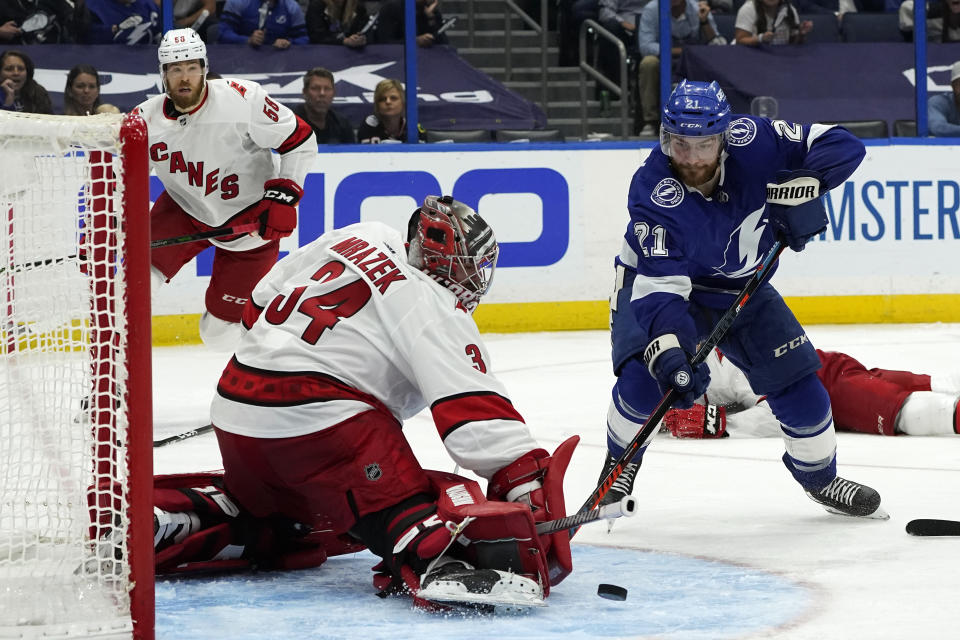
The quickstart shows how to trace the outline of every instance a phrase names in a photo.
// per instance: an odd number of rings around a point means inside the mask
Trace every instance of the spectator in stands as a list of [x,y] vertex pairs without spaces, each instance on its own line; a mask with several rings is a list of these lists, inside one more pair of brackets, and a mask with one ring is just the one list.
[[[439,9],[439,0],[416,0],[416,40],[419,47],[429,47],[435,44],[447,44],[447,36],[440,30],[444,22]],[[387,0],[380,8],[378,20],[376,26],[376,43],[399,43],[404,41],[405,28],[403,0]]]
[[952,64],[950,77],[952,93],[939,93],[930,97],[928,101],[928,119],[929,131],[931,135],[941,137],[960,137],[960,60]]
[[162,30],[159,15],[159,6],[152,0],[85,0],[90,13],[91,21],[84,40],[92,44],[109,44],[113,43],[129,45],[147,44],[159,42]]
[[0,109],[14,111],[31,113],[52,114],[52,103],[46,90],[34,80],[34,65],[32,61],[25,53],[15,50],[8,50],[0,54]]
[[[405,142],[407,137],[407,125],[405,115],[405,102],[403,85],[396,79],[385,79],[378,83],[374,92],[374,113],[366,118],[359,128],[357,134],[358,141],[363,144],[394,143]],[[424,137],[424,131],[418,126],[420,139]]]
[[206,43],[216,43],[219,37],[219,25],[217,17],[216,0],[174,0],[174,28],[192,28]]
[[286,49],[293,45],[309,44],[304,15],[296,0],[227,0],[221,15],[219,43],[246,43],[255,48],[265,44],[270,45],[277,49]]
[[[639,81],[641,116],[644,123],[639,133],[642,137],[656,135],[660,119],[660,102],[659,87],[660,83],[659,4],[653,0],[644,9],[640,18],[637,41],[641,59],[639,67]],[[671,43],[672,67],[677,67],[682,47],[689,44],[727,44],[726,39],[719,35],[709,4],[704,0],[670,0],[671,22]]]
[[367,37],[364,29],[368,29],[369,16],[362,0],[310,0],[306,15],[306,28],[310,43],[317,44],[340,44],[352,48],[361,48],[367,44]]
[[77,64],[68,73],[64,91],[64,115],[82,116],[105,112],[99,110],[100,107],[113,106],[100,103],[100,81],[98,71],[90,64]]
[[[636,42],[637,26],[642,10],[649,4],[657,5],[657,1],[645,0],[599,0],[598,20],[600,24],[623,42],[629,55],[636,51]],[[599,41],[598,64],[604,75],[616,83],[620,82],[619,65],[619,56],[615,47],[609,40],[602,37]]]
[[[927,42],[960,42],[960,0],[945,0],[941,2],[927,2]],[[904,0],[899,8],[899,26],[905,40],[912,42],[913,38],[914,18],[913,19],[914,0]]]
[[348,120],[330,108],[335,94],[335,80],[332,72],[322,67],[315,67],[306,73],[303,79],[303,92],[304,102],[292,108],[293,112],[304,120],[313,128],[318,144],[350,144],[357,142],[352,126]]
[[86,30],[89,15],[83,2],[74,2],[70,0],[6,0],[0,3],[0,42],[12,44],[44,44],[73,43],[78,41],[78,36]]
[[737,44],[749,46],[793,44],[803,43],[806,35],[814,28],[811,20],[800,21],[798,12],[789,0],[748,0],[738,10],[735,23],[735,40]]

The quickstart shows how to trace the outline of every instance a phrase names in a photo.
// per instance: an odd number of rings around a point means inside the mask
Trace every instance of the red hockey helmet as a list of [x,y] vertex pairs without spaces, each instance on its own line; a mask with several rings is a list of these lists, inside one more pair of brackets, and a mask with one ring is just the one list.
[[408,260],[414,266],[423,271],[455,293],[468,309],[473,310],[481,297],[490,287],[499,251],[498,244],[491,228],[473,209],[449,196],[427,196],[422,206],[414,212],[408,224]]

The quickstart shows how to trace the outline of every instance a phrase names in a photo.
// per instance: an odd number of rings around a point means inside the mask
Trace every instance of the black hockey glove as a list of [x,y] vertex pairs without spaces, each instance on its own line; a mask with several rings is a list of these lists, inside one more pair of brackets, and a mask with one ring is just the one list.
[[823,232],[827,226],[827,215],[820,196],[822,181],[819,173],[807,170],[778,171],[776,184],[767,183],[767,201],[769,205],[769,219],[776,235],[794,251],[802,251],[810,238]]
[[677,391],[679,396],[674,406],[683,409],[691,408],[696,400],[706,392],[710,380],[709,367],[703,362],[695,368],[691,366],[687,355],[674,334],[664,334],[651,341],[644,352],[644,360],[651,374],[657,381],[662,393],[666,394],[671,388]]

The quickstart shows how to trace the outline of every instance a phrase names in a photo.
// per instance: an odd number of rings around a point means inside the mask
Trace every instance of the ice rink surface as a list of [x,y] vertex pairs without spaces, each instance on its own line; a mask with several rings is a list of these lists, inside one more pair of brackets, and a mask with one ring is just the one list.
[[[157,592],[157,637],[164,640],[362,638],[517,638],[747,638],[868,640],[960,637],[960,538],[913,538],[903,531],[908,520],[925,517],[960,518],[960,436],[929,438],[838,433],[839,475],[871,485],[881,493],[890,521],[862,520],[830,515],[806,497],[781,463],[781,439],[678,440],[658,435],[645,458],[634,492],[640,503],[637,517],[619,520],[609,534],[603,523],[583,527],[574,541],[574,574],[552,591],[547,607],[515,618],[445,617],[412,611],[404,600],[383,601],[373,596],[369,570],[375,559],[367,553],[335,558],[316,570],[283,574],[252,574],[212,579],[159,580]],[[491,370],[503,380],[514,403],[544,447],[551,450],[571,434],[582,436],[564,482],[568,509],[576,509],[595,487],[604,455],[606,410],[612,381],[607,331],[484,335],[492,356]],[[905,369],[920,373],[960,373],[960,324],[810,326],[807,333],[817,348],[845,351],[870,367]],[[207,422],[208,405],[226,357],[195,346],[154,349],[155,437],[163,437]],[[219,468],[215,437],[206,435],[155,450],[155,472],[165,473]],[[428,414],[410,419],[404,429],[424,467],[453,470]],[[626,602],[611,602],[595,596],[598,582],[616,583],[630,589]]]

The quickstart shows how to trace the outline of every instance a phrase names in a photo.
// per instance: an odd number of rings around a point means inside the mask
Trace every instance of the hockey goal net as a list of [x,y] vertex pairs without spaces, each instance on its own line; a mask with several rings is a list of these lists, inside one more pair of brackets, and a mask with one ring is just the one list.
[[153,638],[152,511],[152,419],[150,377],[149,242],[146,127],[139,117],[112,115],[81,117],[28,115],[0,112],[0,439],[0,637],[32,638],[36,637]]

